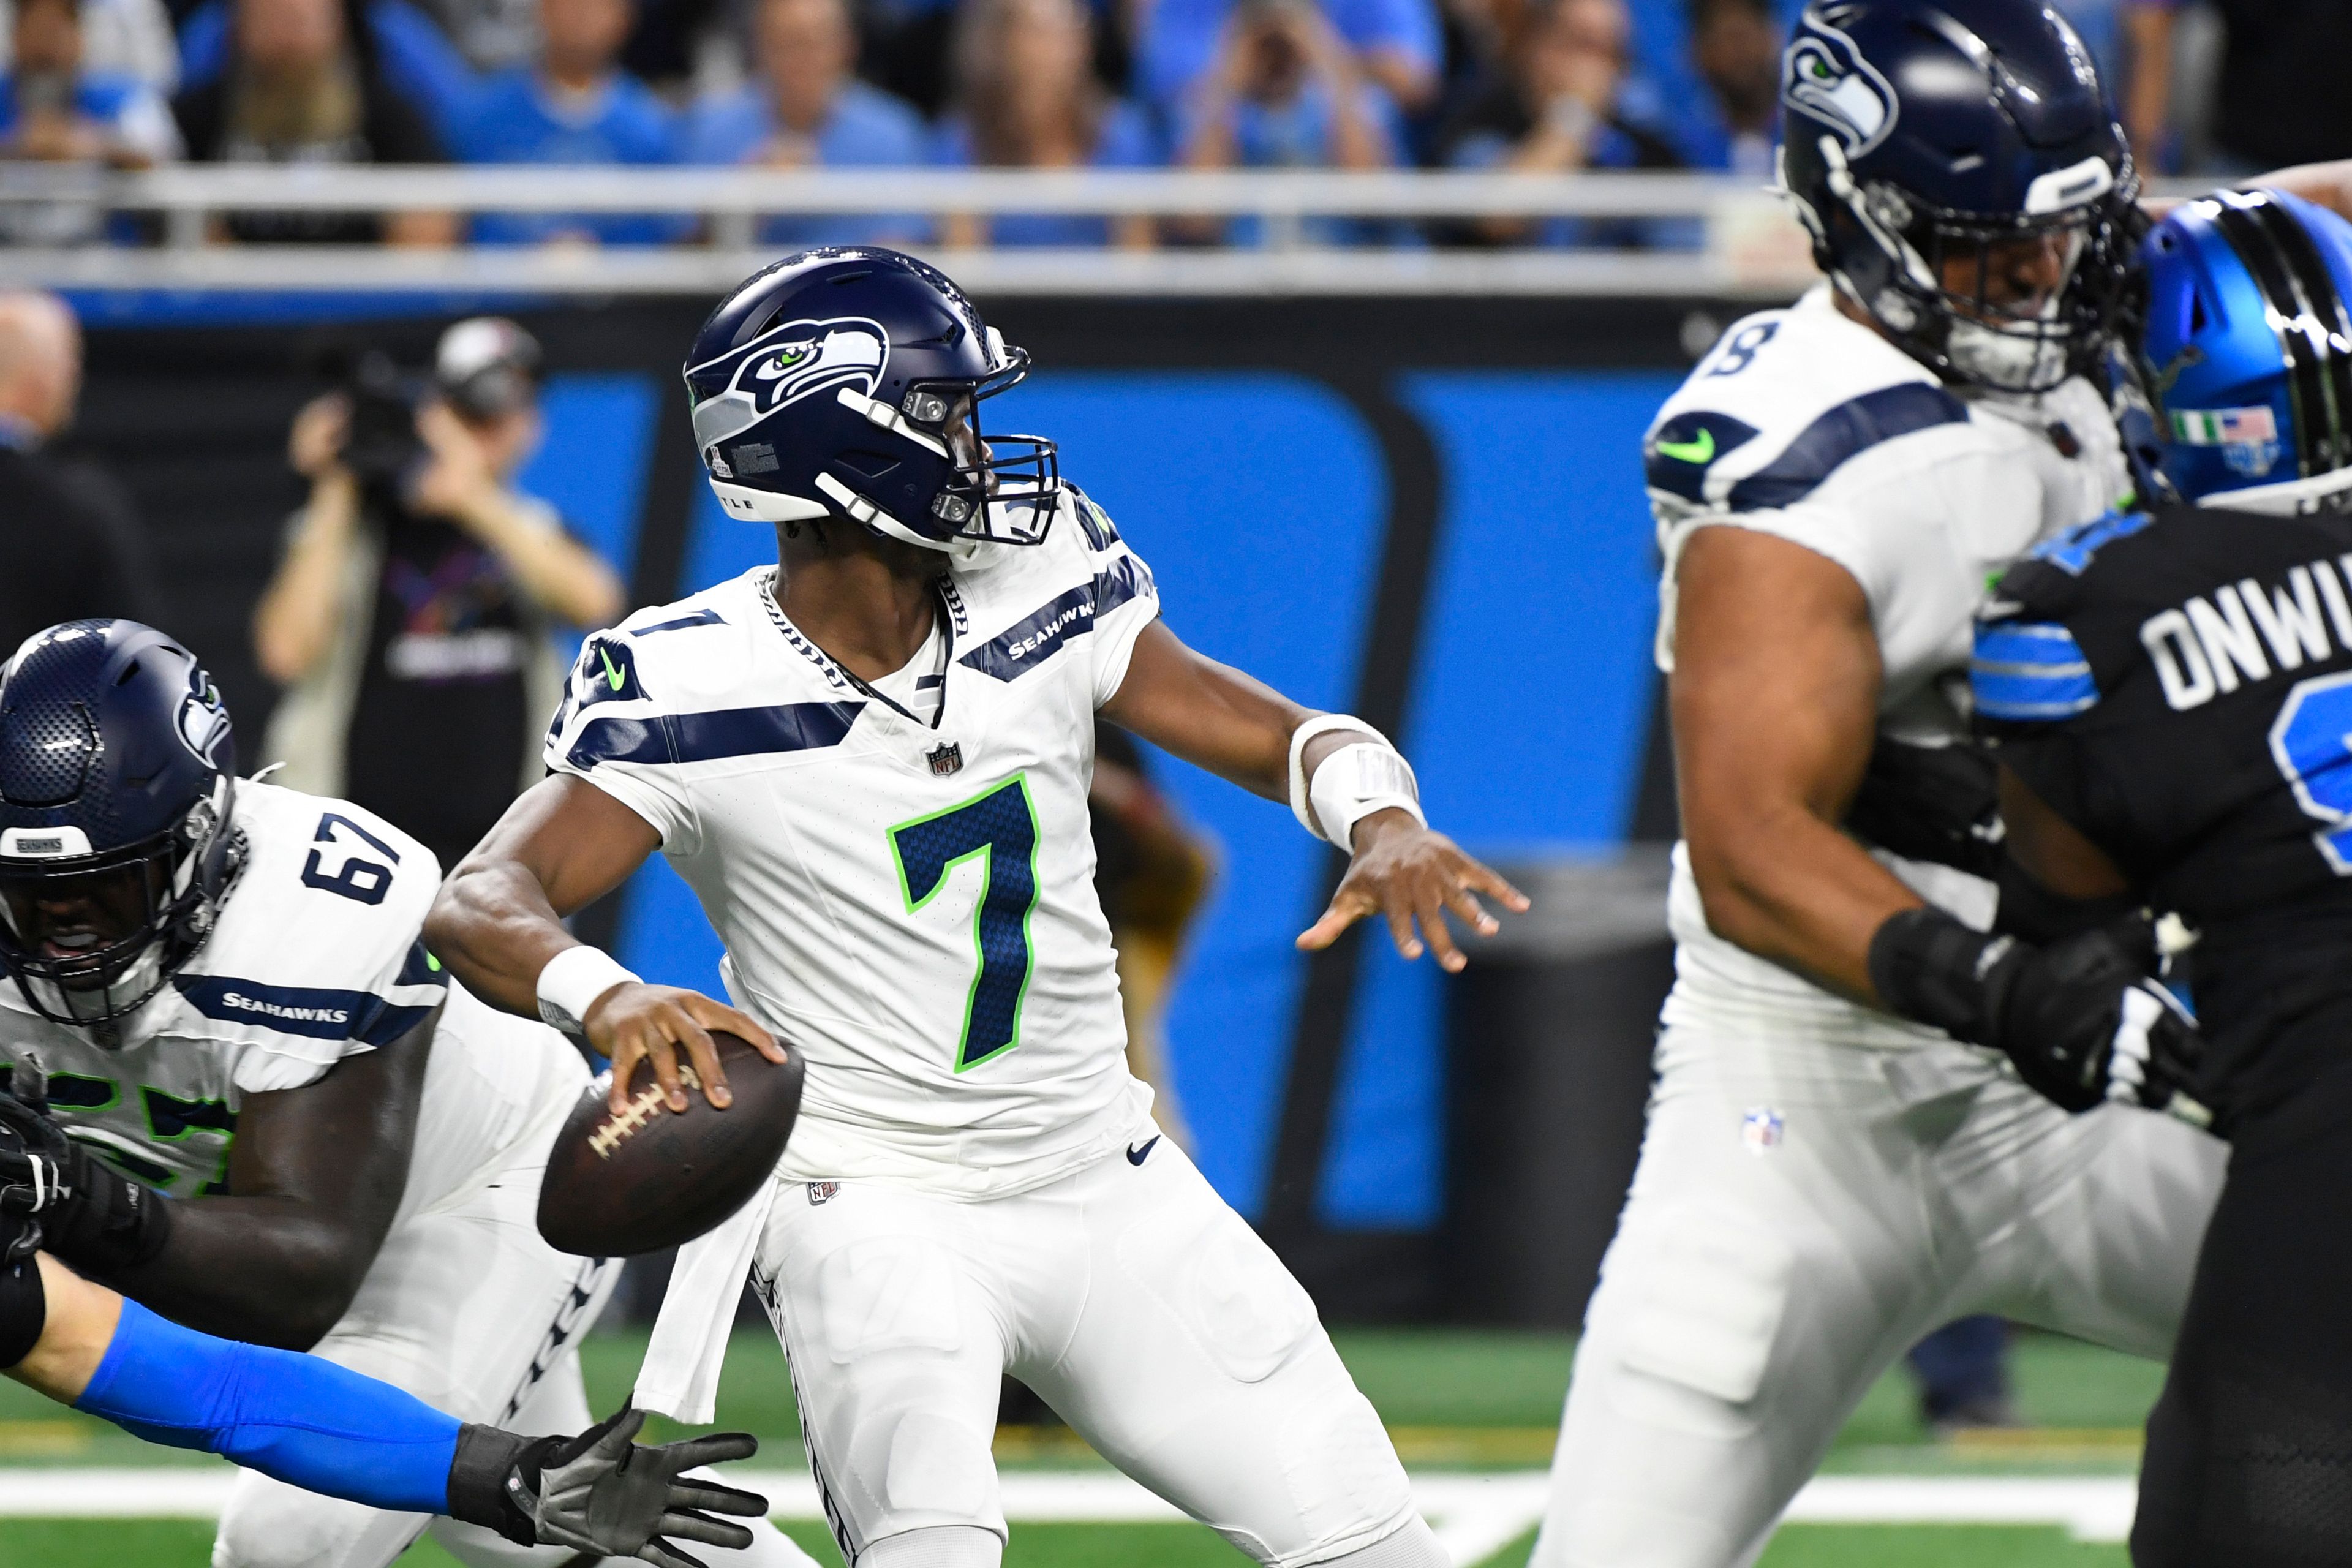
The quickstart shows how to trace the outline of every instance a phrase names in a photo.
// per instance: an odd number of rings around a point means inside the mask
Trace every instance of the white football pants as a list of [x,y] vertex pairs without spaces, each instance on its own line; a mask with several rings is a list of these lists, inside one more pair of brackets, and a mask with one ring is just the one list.
[[[577,1432],[592,1423],[578,1356],[578,1338],[593,1324],[618,1280],[619,1264],[559,1254],[539,1237],[535,1219],[543,1149],[534,1162],[407,1219],[390,1234],[351,1309],[313,1353],[395,1385],[463,1421],[496,1424],[532,1436]],[[239,1473],[224,1510],[213,1553],[213,1568],[386,1568],[425,1531],[469,1568],[554,1568],[575,1558],[572,1549],[520,1547],[480,1527],[324,1498],[248,1471]],[[765,1521],[760,1521],[753,1548],[741,1553],[693,1545],[714,1568],[814,1568],[809,1559]]]
[[2013,1079],[1991,1054],[1952,1044],[1891,1052],[1677,1025],[1664,1031],[1640,1164],[1586,1316],[1552,1471],[1550,1500],[1529,1568],[1728,1568],[1755,1560],[1781,1513],[1873,1383],[1927,1331],[1967,1313],[1990,1311],[2148,1358],[2168,1353],[2227,1156],[2221,1142],[2154,1113],[2112,1107],[2072,1118]]
[[1007,1533],[991,1449],[1003,1373],[1021,1378],[1110,1462],[1270,1568],[1297,1568],[1339,1557],[1391,1536],[1415,1519],[1406,1477],[1378,1418],[1337,1356],[1304,1289],[1171,1142],[1144,1146],[1140,1162],[1115,1155],[1026,1194],[967,1203],[867,1182],[790,1185],[779,1195],[759,1250],[752,1283],[770,1308],[791,1366],[811,1461],[835,1534],[852,1568],[879,1542],[914,1531],[963,1525]]

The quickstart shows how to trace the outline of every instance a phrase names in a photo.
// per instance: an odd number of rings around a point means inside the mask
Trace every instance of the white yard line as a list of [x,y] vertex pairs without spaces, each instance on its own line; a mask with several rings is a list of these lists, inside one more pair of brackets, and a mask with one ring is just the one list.
[[[1819,1479],[1802,1491],[1786,1516],[1794,1522],[1852,1524],[1952,1523],[2058,1526],[2086,1542],[2126,1540],[2133,1511],[2135,1484],[2129,1478],[1851,1476]],[[217,1518],[235,1475],[229,1468],[189,1467],[141,1468],[0,1468],[0,1518]],[[1477,1564],[1533,1528],[1541,1517],[1548,1484],[1541,1471],[1424,1474],[1413,1478],[1415,1499],[1456,1563]],[[1117,1472],[1015,1471],[1001,1475],[1003,1512],[1014,1522],[1174,1522],[1184,1515]],[[728,1479],[767,1494],[779,1518],[817,1521],[824,1516],[814,1487],[804,1471],[730,1472]]]

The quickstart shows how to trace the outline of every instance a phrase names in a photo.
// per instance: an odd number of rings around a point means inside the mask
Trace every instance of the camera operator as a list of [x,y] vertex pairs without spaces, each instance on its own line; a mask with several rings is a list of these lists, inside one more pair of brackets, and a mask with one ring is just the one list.
[[536,741],[559,696],[562,674],[549,638],[550,622],[602,627],[623,611],[622,587],[612,569],[567,531],[551,506],[513,485],[542,432],[537,401],[538,345],[517,325],[480,317],[451,327],[441,339],[429,387],[413,388],[380,354],[364,357],[345,390],[314,400],[295,419],[289,459],[311,484],[309,504],[294,518],[285,558],[256,610],[253,635],[261,668],[289,689],[272,719],[264,756],[288,764],[280,783],[365,805],[420,838],[447,865],[456,863],[540,771]]

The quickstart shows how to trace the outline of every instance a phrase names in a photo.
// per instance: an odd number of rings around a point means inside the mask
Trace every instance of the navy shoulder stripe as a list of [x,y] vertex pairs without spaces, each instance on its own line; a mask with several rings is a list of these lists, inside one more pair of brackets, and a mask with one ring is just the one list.
[[1802,500],[1847,461],[1873,447],[1905,435],[1942,425],[1968,423],[1968,405],[1940,386],[1906,383],[1870,393],[1833,407],[1815,419],[1769,464],[1737,482],[1727,499],[1733,510],[1764,510],[1791,505]]
[[688,615],[639,627],[630,629],[630,636],[647,636],[658,633],[707,626],[725,625],[724,618],[715,610],[707,607]]
[[1651,435],[1644,447],[1645,476],[1648,486],[1696,502],[1703,501],[1706,477],[1713,461],[1758,436],[1757,428],[1726,415],[1708,411],[1693,411],[1674,416]]
[[1150,591],[1151,584],[1148,571],[1132,554],[1122,554],[1086,584],[1066,590],[1007,630],[960,657],[959,663],[1006,682],[1041,665],[1070,639],[1091,632],[1097,616],[1107,614]]
[[586,770],[606,760],[654,764],[688,763],[828,748],[844,740],[864,705],[863,701],[800,703],[637,718],[609,716],[589,720],[567,753],[568,762]]
[[357,1039],[379,1047],[402,1037],[432,1014],[431,1006],[396,1006],[373,993],[334,988],[279,986],[226,975],[175,975],[173,984],[196,1011],[216,1020],[257,1026],[285,1034],[328,1040]]

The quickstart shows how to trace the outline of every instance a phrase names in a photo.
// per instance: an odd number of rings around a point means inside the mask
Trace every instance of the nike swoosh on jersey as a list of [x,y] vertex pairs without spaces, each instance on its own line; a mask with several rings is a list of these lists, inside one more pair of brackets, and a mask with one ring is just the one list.
[[1656,450],[1662,455],[1673,459],[1702,466],[1711,462],[1715,455],[1715,439],[1713,430],[1701,426],[1696,439],[1688,442],[1672,442],[1661,440],[1656,443]]
[[1157,1135],[1139,1146],[1130,1146],[1127,1152],[1127,1158],[1131,1165],[1140,1166],[1148,1157],[1151,1151],[1160,1140],[1160,1135]]
[[614,663],[609,651],[600,647],[598,651],[605,678],[611,689],[617,692],[622,689],[625,679],[623,673]]

